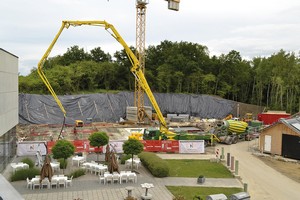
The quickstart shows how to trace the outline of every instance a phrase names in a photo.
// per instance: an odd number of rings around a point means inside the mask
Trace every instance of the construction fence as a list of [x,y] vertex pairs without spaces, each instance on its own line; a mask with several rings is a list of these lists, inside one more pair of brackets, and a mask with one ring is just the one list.
[[[141,140],[141,142],[144,146],[144,151],[151,152],[179,153],[205,153],[205,147],[204,140]],[[36,141],[32,142],[19,142],[17,148],[18,156],[35,155],[38,150],[42,155],[51,154],[52,148],[55,144],[55,141]],[[106,153],[106,146],[100,147],[101,148],[90,146],[89,140],[75,140],[70,142],[75,146],[75,152],[78,153],[80,152],[85,153]],[[123,153],[123,144],[126,140],[120,140],[116,141],[110,141],[108,145],[110,146],[110,150],[114,151],[116,153]]]

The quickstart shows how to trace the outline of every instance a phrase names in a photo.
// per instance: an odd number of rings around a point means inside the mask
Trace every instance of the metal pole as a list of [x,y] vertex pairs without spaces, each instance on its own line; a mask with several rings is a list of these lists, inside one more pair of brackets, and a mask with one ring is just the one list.
[[235,162],[235,175],[238,175],[238,173],[239,161],[237,159]]
[[244,192],[248,192],[248,184],[246,183],[244,183]]
[[234,171],[234,156],[231,156],[231,171]]
[[223,160],[225,158],[224,153],[224,147],[222,147],[221,150],[221,155],[220,159]]
[[230,165],[230,153],[227,153],[227,166],[229,169]]

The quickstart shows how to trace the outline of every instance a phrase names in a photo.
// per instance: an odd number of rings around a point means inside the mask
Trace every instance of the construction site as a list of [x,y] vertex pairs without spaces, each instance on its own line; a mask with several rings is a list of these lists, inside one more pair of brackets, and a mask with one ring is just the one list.
[[[252,155],[261,156],[265,153],[269,155],[286,157],[288,162],[299,159],[299,152],[294,150],[299,147],[300,119],[298,114],[292,115],[283,111],[267,111],[261,102],[254,105],[218,97],[216,90],[214,95],[186,93],[168,93],[153,92],[146,76],[146,10],[149,0],[136,0],[136,40],[135,53],[123,38],[114,25],[104,20],[63,20],[57,33],[37,64],[36,75],[48,91],[48,95],[19,93],[18,86],[18,57],[0,47],[0,75],[3,79],[0,83],[0,134],[1,138],[0,149],[1,162],[0,170],[6,177],[0,179],[12,193],[0,191],[0,197],[27,199],[38,196],[35,192],[34,177],[26,179],[27,187],[23,187],[26,180],[20,179],[11,185],[4,179],[13,176],[18,170],[29,169],[29,164],[20,162],[22,158],[34,159],[34,165],[41,175],[45,165],[49,166],[52,158],[58,172],[50,166],[50,173],[36,178],[38,189],[50,199],[62,199],[54,195],[56,192],[42,191],[42,179],[48,179],[47,189],[52,189],[51,177],[64,173],[59,169],[67,169],[67,173],[73,173],[73,170],[83,171],[83,177],[79,178],[72,189],[72,179],[65,175],[64,189],[68,192],[62,192],[59,183],[54,184],[57,190],[69,196],[61,198],[78,200],[89,199],[121,199],[132,200],[134,196],[144,199],[165,199],[182,200],[178,194],[166,187],[215,187],[234,188],[242,192],[230,195],[229,200],[250,199],[249,193],[255,197],[273,199],[269,192],[257,192],[259,185],[247,172],[255,175],[261,184],[269,184],[262,178],[265,166]],[[126,90],[115,92],[84,94],[72,94],[68,91],[57,94],[58,83],[53,83],[48,76],[46,63],[51,59],[49,55],[65,30],[93,26],[107,31],[117,44],[121,45],[124,54],[131,65],[129,71],[134,81],[133,91]],[[132,139],[137,140],[141,143],[143,152],[154,152],[159,159],[172,160],[184,160],[185,164],[197,160],[205,160],[210,163],[220,164],[229,173],[228,177],[208,177],[206,183],[204,174],[199,174],[196,181],[195,177],[154,177],[138,156],[132,153],[132,157],[126,160],[127,164],[121,166],[121,157],[129,156],[124,153],[124,144]],[[54,146],[62,140],[70,142],[74,147],[74,153],[63,160],[69,168],[63,168],[61,161],[53,157]],[[107,134],[108,143],[102,146],[94,146],[90,140],[92,135],[99,132]],[[179,11],[180,0],[167,0],[168,10]],[[209,200],[227,200],[225,194],[210,194],[205,198]],[[118,179],[109,181],[106,176],[108,170],[110,175],[118,171]],[[128,172],[124,183],[118,165],[119,163],[123,174]],[[117,164],[116,169],[107,170],[113,161]],[[232,99],[238,99],[238,95],[228,92],[227,97],[231,95]],[[281,177],[287,185],[298,186]],[[83,195],[75,192],[82,189],[87,192]],[[135,177],[130,184],[129,173]],[[156,192],[147,196],[148,189]],[[291,188],[286,194],[295,195]],[[91,197],[93,192],[98,190],[98,195]],[[201,199],[200,195],[195,195],[193,199]],[[265,177],[274,177],[271,172]],[[97,188],[101,182],[104,188]],[[131,171],[126,170],[130,165],[131,161]],[[248,182],[251,187],[248,194]],[[274,191],[274,195],[283,195]],[[134,166],[134,155],[137,160]],[[237,197],[246,194],[245,198]],[[105,158],[107,151],[109,159]],[[122,183],[129,184],[125,187]]]
[[[47,87],[53,98],[49,96],[43,96],[24,94],[19,95],[19,114],[21,124],[44,124],[53,125],[62,124],[60,132],[56,130],[43,130],[36,127],[31,128],[27,131],[23,129],[20,136],[24,142],[33,137],[49,141],[64,138],[76,140],[86,140],[91,133],[96,132],[107,126],[111,126],[108,134],[112,139],[125,140],[129,137],[144,141],[151,140],[201,140],[205,141],[205,145],[213,145],[217,142],[223,142],[227,144],[237,143],[238,140],[244,138],[250,139],[253,137],[248,134],[257,134],[262,125],[260,122],[255,123],[252,117],[261,112],[262,108],[258,106],[248,105],[242,106],[241,103],[206,95],[164,94],[153,94],[144,74],[145,56],[145,11],[148,1],[137,1],[137,55],[132,51],[114,26],[106,21],[62,21],[61,27],[39,62],[37,71],[41,79]],[[123,48],[132,65],[130,70],[135,78],[135,93],[125,92],[114,94],[70,95],[60,96],[58,97],[56,93],[43,70],[43,66],[47,59],[56,42],[62,33],[64,29],[78,26],[97,26],[105,28],[111,35]],[[143,127],[140,125],[150,125],[150,127],[142,129],[137,133],[129,129],[127,133],[117,128],[120,124],[135,125],[134,129]],[[175,124],[175,130],[172,126],[171,122],[183,122],[188,124],[184,127],[179,124]],[[175,144],[176,148],[168,147],[173,152],[178,152],[178,145]],[[173,4],[169,2],[169,9],[178,11],[178,7],[170,8]],[[103,125],[97,126],[97,122],[106,122]],[[246,112],[247,109],[251,110],[251,114]],[[252,123],[250,128],[248,123]],[[64,127],[72,126],[68,129]],[[106,123],[115,123],[112,125]],[[156,149],[152,151],[161,151]],[[147,144],[145,148],[147,151]]]
[[[73,97],[73,96],[60,98],[69,103],[62,103],[68,113],[72,113],[73,116],[67,116],[65,120],[63,119],[60,111],[55,104],[51,105],[51,99],[43,96],[21,95],[21,102],[26,102],[26,104],[20,104],[20,110],[25,111],[19,113],[21,121],[25,125],[19,125],[17,131],[19,142],[30,141],[44,141],[52,143],[60,138],[62,138],[72,141],[81,141],[88,142],[88,138],[92,133],[102,131],[108,133],[111,141],[124,141],[131,137],[141,140],[200,140],[204,140],[206,145],[215,145],[219,142],[231,144],[241,140],[255,138],[262,127],[262,122],[252,119],[252,115],[246,119],[233,119],[233,115],[228,115],[228,113],[235,113],[238,104],[240,114],[245,109],[255,109],[259,112],[259,107],[207,96],[198,98],[205,99],[200,102],[189,103],[191,96],[187,95],[174,95],[168,98],[167,94],[160,94],[157,99],[177,98],[176,102],[180,103],[169,104],[165,107],[159,108],[170,113],[183,113],[181,114],[168,114],[164,117],[159,119],[149,106],[150,110],[147,115],[153,116],[153,118],[145,118],[143,122],[137,122],[138,114],[131,111],[136,111],[136,107],[131,106],[126,108],[125,103],[121,107],[121,102],[129,102],[131,93],[120,93],[115,95],[111,94],[107,98],[107,95],[103,95],[101,100],[101,95],[89,95]],[[198,112],[192,107],[197,107],[197,104],[206,104],[211,104],[207,110],[201,108],[201,115],[208,116],[212,117],[202,118],[188,114],[182,110],[192,109],[187,113]],[[168,138],[161,130],[162,125],[167,126],[169,130],[173,133],[172,138]],[[150,130],[152,136],[144,134],[145,130]],[[128,100],[119,100],[127,96]],[[177,147],[173,152],[179,152]],[[227,136],[235,140],[226,139]],[[117,101],[120,105],[114,105]],[[44,123],[50,120],[52,123]],[[32,103],[25,98],[31,99]],[[162,102],[160,105],[167,105]],[[101,106],[97,102],[102,102]],[[186,106],[181,108],[181,104]],[[85,151],[89,152],[88,147]],[[64,122],[66,124],[59,124]]]

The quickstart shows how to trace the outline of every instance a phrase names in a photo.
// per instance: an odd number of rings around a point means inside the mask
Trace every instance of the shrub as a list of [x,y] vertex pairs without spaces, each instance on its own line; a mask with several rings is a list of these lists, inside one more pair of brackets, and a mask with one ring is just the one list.
[[30,168],[28,169],[21,169],[17,171],[13,174],[12,174],[10,179],[13,183],[13,181],[26,180],[27,177],[31,179],[31,178],[35,177],[35,176],[40,174],[40,170],[36,168]]
[[67,164],[68,164],[66,159],[62,158],[60,158],[61,159],[58,159],[59,164],[60,162],[60,169],[66,169],[67,168]]
[[168,163],[153,153],[149,152],[142,152],[139,156],[144,166],[150,171],[153,176],[158,177],[165,177],[169,176],[169,168]]
[[34,166],[34,161],[33,161],[29,158],[25,158],[20,161],[29,165],[29,168],[33,168]]
[[131,155],[127,154],[122,154],[121,159],[121,164],[125,164],[125,161],[131,158]]
[[72,177],[75,178],[85,175],[85,170],[83,169],[78,169],[76,170],[75,170],[68,175],[68,177],[74,176]]

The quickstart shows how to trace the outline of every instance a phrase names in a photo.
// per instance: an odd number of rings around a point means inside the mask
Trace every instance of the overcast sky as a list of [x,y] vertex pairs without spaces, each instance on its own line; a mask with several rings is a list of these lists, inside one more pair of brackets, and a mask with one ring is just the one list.
[[[163,0],[149,0],[146,18],[146,45],[157,45],[163,40],[192,42],[207,46],[211,55],[227,54],[231,49],[240,52],[241,56],[248,59],[258,56],[268,56],[277,52],[281,49],[298,53],[300,49],[300,0],[181,0],[179,12],[167,10],[167,2]],[[136,15],[135,0],[5,0],[1,0],[0,13],[0,47],[14,54],[19,57],[19,73],[26,76],[33,67],[37,67],[37,64],[60,28],[62,20],[105,20],[115,26],[128,45],[135,46],[135,21]],[[71,46],[76,45],[88,51],[96,47],[101,47],[103,51],[111,53],[122,49],[121,45],[114,40],[102,27],[71,27],[63,32],[53,49],[50,57],[62,54]]]

